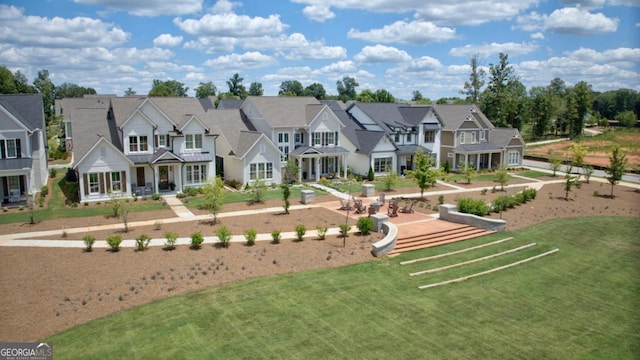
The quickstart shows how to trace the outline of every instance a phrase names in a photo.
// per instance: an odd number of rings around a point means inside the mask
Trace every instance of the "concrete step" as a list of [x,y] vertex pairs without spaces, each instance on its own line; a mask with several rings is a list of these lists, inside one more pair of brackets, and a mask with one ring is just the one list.
[[440,232],[432,234],[425,234],[421,236],[416,235],[406,238],[402,238],[398,239],[396,246],[389,254],[389,255],[431,247],[438,246],[479,237],[493,233],[493,231],[489,231],[468,226],[463,228]]

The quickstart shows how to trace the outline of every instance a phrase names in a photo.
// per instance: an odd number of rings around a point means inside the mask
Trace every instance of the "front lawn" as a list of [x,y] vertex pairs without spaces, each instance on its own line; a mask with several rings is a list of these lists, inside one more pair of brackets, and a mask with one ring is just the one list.
[[[82,325],[43,340],[55,344],[56,357],[92,359],[115,358],[286,358],[305,359],[326,358],[429,359],[511,358],[548,359],[631,359],[640,356],[640,313],[636,310],[640,299],[640,246],[638,218],[588,217],[551,221],[519,231],[503,233],[345,267],[253,279],[162,300]],[[410,272],[446,264],[455,260],[450,258],[404,266],[399,262],[490,242],[513,235],[512,243],[500,246],[513,247],[536,242],[536,253],[559,247],[560,252],[517,267],[460,283],[424,290],[417,287],[437,279],[473,273],[488,266],[500,266],[518,259],[509,255],[478,267],[459,268],[449,273],[410,277]]]

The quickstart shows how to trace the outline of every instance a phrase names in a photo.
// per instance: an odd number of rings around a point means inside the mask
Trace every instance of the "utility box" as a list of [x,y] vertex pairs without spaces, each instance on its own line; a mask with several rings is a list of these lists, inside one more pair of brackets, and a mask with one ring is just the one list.
[[313,202],[315,197],[315,193],[313,190],[303,189],[305,190],[301,190],[301,203],[304,204],[308,204]]

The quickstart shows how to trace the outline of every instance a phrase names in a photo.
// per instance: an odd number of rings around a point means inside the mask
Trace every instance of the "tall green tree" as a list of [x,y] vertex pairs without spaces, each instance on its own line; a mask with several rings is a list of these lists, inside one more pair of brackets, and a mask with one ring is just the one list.
[[582,80],[574,86],[571,94],[575,100],[574,104],[575,108],[575,117],[572,118],[570,124],[570,136],[575,137],[582,134],[587,114],[591,111],[591,86]]
[[149,93],[148,96],[169,97],[186,97],[189,88],[184,85],[185,84],[176,80],[170,80],[164,81],[157,79],[153,80],[152,88]]
[[241,99],[245,99],[248,95],[248,93],[245,87],[242,83],[244,79],[236,72],[230,79],[226,81],[227,85],[229,88],[229,93],[233,94]]
[[385,89],[378,89],[375,93],[375,98],[376,102],[385,103],[393,103],[395,102],[395,98],[390,92]]
[[49,71],[45,69],[38,71],[37,79],[34,79],[33,84],[37,91],[42,95],[44,104],[44,109],[45,117],[47,124],[53,119],[54,113],[54,104],[56,87],[49,77]]
[[356,89],[359,85],[355,78],[347,76],[344,76],[342,80],[337,80],[336,85],[339,99],[346,102],[347,101],[356,99],[357,94]]
[[124,95],[127,96],[129,96],[136,95],[136,91],[134,90],[130,87],[128,87],[127,90],[124,91]]
[[621,113],[617,115],[616,119],[627,128],[633,128],[636,124],[638,121],[638,119],[636,115],[633,111],[629,110]]
[[355,100],[359,102],[376,102],[376,96],[374,92],[368,89],[364,89],[356,96]]
[[210,81],[205,83],[201,82],[200,82],[198,86],[195,90],[197,99],[198,98],[206,98],[210,96],[215,96],[217,91],[217,87]]
[[524,118],[527,98],[526,93],[526,89],[515,74],[514,68],[508,63],[508,54],[499,53],[500,62],[497,64],[491,64],[489,69],[490,75],[488,85],[482,94],[480,101],[480,107],[484,114],[497,126],[504,127],[509,126],[520,129],[525,120]]
[[533,138],[539,138],[545,135],[549,129],[551,123],[552,111],[552,96],[547,88],[543,87],[535,87],[530,90],[531,104],[531,117],[533,121],[532,128],[532,132]]
[[18,92],[16,86],[14,75],[9,69],[4,66],[0,66],[0,94],[13,94]]
[[610,163],[609,167],[605,171],[609,176],[606,178],[611,185],[611,190],[610,197],[613,198],[614,196],[613,194],[614,186],[620,182],[624,173],[627,163],[626,155],[619,146],[615,146],[612,150],[612,152],[609,158]]
[[306,87],[305,90],[305,95],[308,96],[312,96],[319,100],[322,100],[326,99],[326,91],[323,85],[319,83],[312,83],[312,84]]
[[464,87],[461,93],[467,96],[467,100],[473,104],[477,104],[481,93],[481,88],[484,86],[486,73],[484,69],[480,68],[479,61],[479,54],[476,53],[471,56],[470,63],[470,73],[469,80],[464,83]]
[[418,102],[416,101],[420,101],[424,99],[422,93],[418,90],[414,90],[412,93],[412,97],[411,101]]
[[95,89],[91,88],[86,88],[73,83],[66,82],[56,87],[56,99],[69,98],[78,98],[82,97],[86,94],[96,94]]
[[304,96],[304,87],[299,81],[295,80],[287,80],[282,82],[279,88],[279,96]]
[[14,80],[16,87],[17,93],[23,93],[21,94],[30,93],[37,93],[37,91],[34,86],[30,85],[28,81],[27,77],[18,70],[18,71],[15,72],[14,76]]
[[263,88],[262,84],[258,82],[252,82],[250,85],[248,93],[249,96],[263,96],[264,91]]

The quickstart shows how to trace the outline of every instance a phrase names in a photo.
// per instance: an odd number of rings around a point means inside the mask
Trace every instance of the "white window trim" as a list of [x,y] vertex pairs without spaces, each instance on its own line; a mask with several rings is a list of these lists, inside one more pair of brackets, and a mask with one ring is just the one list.
[[[87,187],[89,194],[92,195],[100,194],[100,184],[101,178],[99,173],[88,173],[87,178],[87,183],[88,181]],[[92,183],[92,176],[96,176],[96,181]],[[96,187],[96,189],[97,190],[93,191],[92,186],[93,183]]]
[[259,162],[255,163],[249,163],[249,180],[254,181],[259,179],[264,180],[273,180],[273,162]]
[[465,132],[461,132],[459,136],[459,144],[465,144]]
[[484,141],[485,139],[485,132],[486,131],[482,130],[480,132],[480,141]]
[[[185,184],[192,185],[201,184],[206,182],[207,178],[207,164],[190,164],[185,166]],[[195,175],[197,172],[197,180]]]
[[[14,138],[10,139],[4,139],[5,153],[6,158],[9,159],[17,158],[18,157],[17,140]],[[13,148],[14,154],[13,156],[9,156],[9,142],[12,142],[13,144]]]
[[[122,177],[120,171],[115,171],[117,172],[111,172],[109,176],[110,176],[110,191],[113,193],[118,193],[122,192]],[[117,175],[118,179],[119,180],[114,180],[114,175]],[[115,189],[115,184],[119,185],[119,189]]]
[[[198,133],[194,133],[196,134],[185,134],[185,149],[195,151],[202,150],[203,143],[203,139],[202,134]],[[197,142],[198,137],[200,140],[200,146],[199,148]],[[190,148],[189,143],[191,143],[191,147]]]
[[508,155],[507,156],[508,160],[507,162],[508,166],[510,166],[519,165],[520,161],[520,152],[516,151],[508,151]]
[[[129,152],[132,153],[143,153],[148,152],[149,148],[148,136],[144,135],[129,135]],[[142,141],[141,141],[144,137],[146,141],[146,149],[142,151]],[[132,139],[136,139],[135,146],[135,150],[132,150]]]

